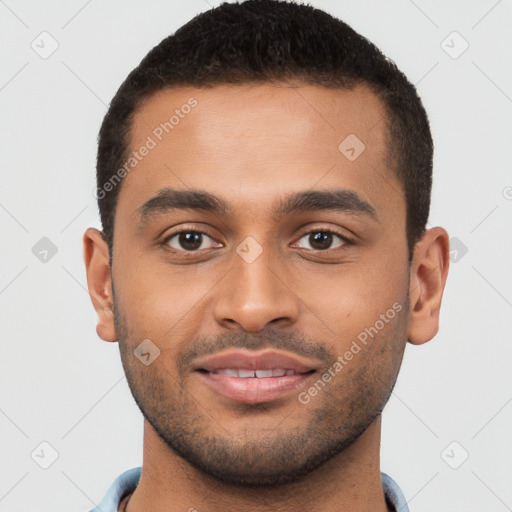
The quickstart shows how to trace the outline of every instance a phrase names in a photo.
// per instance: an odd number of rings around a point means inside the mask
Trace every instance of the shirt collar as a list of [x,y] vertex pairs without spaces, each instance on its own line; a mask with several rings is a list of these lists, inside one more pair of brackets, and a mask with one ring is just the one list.
[[[99,504],[89,512],[117,512],[119,503],[126,495],[133,492],[136,488],[140,479],[142,467],[137,467],[124,472],[116,478]],[[388,505],[394,508],[394,512],[410,512],[404,496],[399,486],[391,477],[384,473],[381,473],[381,479],[386,500]]]

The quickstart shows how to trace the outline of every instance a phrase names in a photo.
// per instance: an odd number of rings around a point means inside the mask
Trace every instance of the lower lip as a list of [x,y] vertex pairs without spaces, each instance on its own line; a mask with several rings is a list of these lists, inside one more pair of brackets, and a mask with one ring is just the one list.
[[244,378],[234,377],[223,374],[217,374],[205,372],[198,372],[200,376],[210,387],[221,395],[225,397],[238,402],[251,404],[262,403],[274,400],[280,398],[305,385],[305,382],[315,373],[299,374],[279,377],[257,378]]

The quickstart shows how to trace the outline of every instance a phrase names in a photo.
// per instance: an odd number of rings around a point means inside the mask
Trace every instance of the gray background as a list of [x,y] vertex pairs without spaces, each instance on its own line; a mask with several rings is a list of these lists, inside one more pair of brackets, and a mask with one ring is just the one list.
[[[132,399],[119,361],[118,344],[102,342],[95,333],[96,317],[87,292],[81,241],[84,230],[90,226],[100,227],[93,191],[97,132],[108,103],[126,75],[155,44],[197,13],[220,3],[211,1],[30,1],[0,0],[1,67],[0,104],[2,110],[0,216],[2,243],[0,274],[0,454],[0,511],[80,511],[94,507],[118,473],[142,463],[142,417]],[[440,333],[425,346],[407,348],[400,378],[384,414],[381,467],[401,485],[412,511],[512,511],[512,390],[511,383],[512,241],[510,223],[512,204],[511,144],[512,138],[512,2],[507,0],[457,1],[396,0],[383,2],[315,0],[311,2],[346,21],[380,47],[416,83],[430,117],[436,147],[433,197],[430,226],[443,225],[452,237],[452,263],[443,302]]]

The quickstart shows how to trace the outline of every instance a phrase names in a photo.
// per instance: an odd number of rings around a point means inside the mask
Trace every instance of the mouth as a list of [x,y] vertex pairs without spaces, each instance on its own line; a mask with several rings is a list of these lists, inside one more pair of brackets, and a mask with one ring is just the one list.
[[280,377],[294,375],[300,375],[300,373],[296,373],[294,370],[290,369],[278,368],[280,369],[260,369],[256,370],[248,369],[222,369],[211,372],[207,372],[216,375],[228,375],[232,377],[243,378],[263,378]]
[[264,403],[284,397],[305,386],[312,375],[317,372],[318,361],[305,361],[290,355],[274,351],[268,351],[261,353],[256,353],[248,351],[237,351],[219,355],[197,362],[194,369],[204,383],[212,390],[223,397],[236,402],[250,404]]

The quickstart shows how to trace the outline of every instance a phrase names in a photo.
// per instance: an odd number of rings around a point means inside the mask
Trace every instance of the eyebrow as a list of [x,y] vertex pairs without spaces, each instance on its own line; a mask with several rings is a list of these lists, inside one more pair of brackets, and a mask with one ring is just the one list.
[[[275,219],[293,213],[319,211],[338,211],[366,217],[378,222],[378,217],[373,206],[361,198],[356,192],[346,189],[333,189],[329,190],[316,190],[304,191],[290,194],[279,201],[273,211]],[[175,210],[186,209],[205,211],[224,216],[233,215],[233,209],[226,201],[208,192],[200,190],[186,190],[172,189],[166,187],[158,191],[155,196],[151,198],[135,210],[139,216],[139,224],[140,228],[152,218]]]

